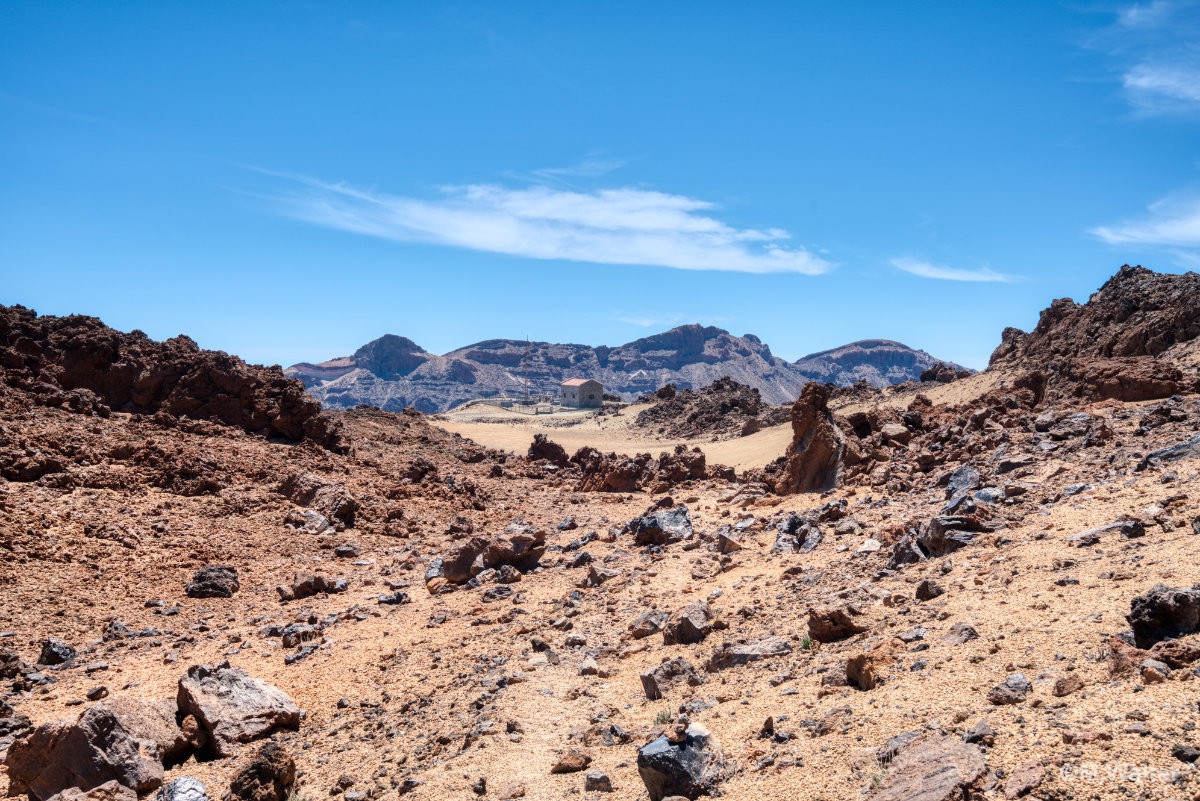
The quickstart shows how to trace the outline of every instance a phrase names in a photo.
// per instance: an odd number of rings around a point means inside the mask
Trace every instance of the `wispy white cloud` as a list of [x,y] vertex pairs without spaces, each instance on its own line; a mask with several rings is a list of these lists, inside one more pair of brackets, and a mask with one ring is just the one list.
[[396,241],[419,242],[529,258],[621,265],[645,265],[677,269],[818,275],[832,269],[831,263],[800,246],[784,246],[790,235],[779,228],[755,229],[734,227],[714,217],[715,204],[694,198],[631,187],[576,192],[544,186],[517,188],[486,184],[444,187],[434,198],[403,197],[297,176],[287,176],[302,188],[276,197],[278,208],[285,214],[317,225]]
[[996,282],[1007,283],[1017,280],[1016,276],[1000,273],[989,268],[967,269],[939,266],[926,261],[909,258],[896,258],[889,261],[891,265],[903,271],[920,277],[932,279],[966,282]]
[[1200,108],[1200,67],[1186,66],[1178,64],[1161,64],[1141,63],[1126,71],[1122,80],[1131,101],[1140,111],[1147,113],[1165,113],[1191,110]]
[[1152,0],[1152,2],[1134,4],[1117,10],[1118,22],[1121,27],[1134,30],[1158,27],[1169,18],[1175,7],[1179,5],[1178,0]]
[[594,178],[608,174],[625,166],[627,163],[624,159],[589,157],[574,165],[563,167],[540,168],[532,171],[533,176],[549,179],[572,178]]
[[1139,113],[1147,115],[1190,113],[1200,110],[1200,4],[1194,0],[1153,0],[1153,2],[1132,4],[1118,10],[1116,24],[1096,38],[1095,44],[1108,51],[1120,71],[1122,88],[1128,101]]
[[1091,229],[1090,233],[1105,242],[1120,245],[1140,245],[1178,247],[1200,247],[1200,195],[1191,194],[1165,198],[1150,205],[1142,217],[1111,226],[1102,226]]

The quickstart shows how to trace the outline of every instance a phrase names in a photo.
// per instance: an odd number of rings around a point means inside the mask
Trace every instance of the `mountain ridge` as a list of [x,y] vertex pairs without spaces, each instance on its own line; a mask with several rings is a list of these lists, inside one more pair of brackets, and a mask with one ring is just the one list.
[[441,412],[474,398],[525,393],[526,380],[531,394],[556,393],[558,383],[574,374],[598,379],[609,392],[630,400],[670,383],[682,389],[700,389],[725,376],[759,390],[765,403],[778,404],[794,401],[804,384],[814,380],[848,385],[863,379],[875,387],[918,379],[923,370],[942,361],[892,340],[862,340],[791,362],[774,355],[769,346],[753,333],[737,336],[719,327],[687,324],[616,346],[523,341],[499,338],[474,342],[441,355],[430,353],[411,339],[389,333],[360,347],[353,355],[317,363],[301,362],[286,368],[286,375],[302,380],[310,393],[329,408],[349,408],[362,403],[393,411],[409,406],[425,412]]

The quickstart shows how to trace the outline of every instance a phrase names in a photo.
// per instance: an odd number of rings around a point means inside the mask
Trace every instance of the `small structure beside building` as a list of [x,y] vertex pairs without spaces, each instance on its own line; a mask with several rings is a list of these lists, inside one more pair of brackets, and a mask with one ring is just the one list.
[[603,387],[601,383],[593,379],[571,378],[562,382],[560,386],[560,402],[563,407],[578,408],[601,408],[603,403]]

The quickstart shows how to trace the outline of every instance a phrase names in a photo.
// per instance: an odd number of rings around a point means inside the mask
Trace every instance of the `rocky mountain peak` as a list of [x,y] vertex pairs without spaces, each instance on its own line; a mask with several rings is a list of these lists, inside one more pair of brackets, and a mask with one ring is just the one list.
[[362,346],[353,354],[352,359],[358,367],[368,370],[380,378],[408,375],[429,359],[431,355],[410,339],[392,334],[385,335]]

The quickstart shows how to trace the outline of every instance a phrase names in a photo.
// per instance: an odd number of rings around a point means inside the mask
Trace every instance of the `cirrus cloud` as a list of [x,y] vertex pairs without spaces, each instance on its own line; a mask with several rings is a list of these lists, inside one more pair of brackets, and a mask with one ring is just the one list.
[[909,258],[896,258],[890,260],[890,264],[898,269],[916,276],[932,279],[966,282],[996,282],[1007,283],[1017,280],[1016,276],[1000,273],[989,268],[969,269],[948,267],[937,265],[921,260]]
[[734,227],[713,216],[715,204],[690,197],[631,187],[576,192],[545,186],[512,188],[490,183],[445,187],[432,199],[400,196],[297,176],[286,176],[302,185],[302,189],[276,196],[279,209],[286,215],[322,226],[395,241],[427,243],[528,258],[609,264],[655,266],[675,269],[818,275],[832,269],[832,264],[803,247],[783,245],[791,236],[779,228],[755,229]]
[[1111,226],[1101,226],[1091,229],[1090,233],[1105,242],[1111,244],[1124,245],[1128,244],[1175,247],[1200,247],[1200,195],[1182,195],[1163,199],[1149,205],[1146,215]]

